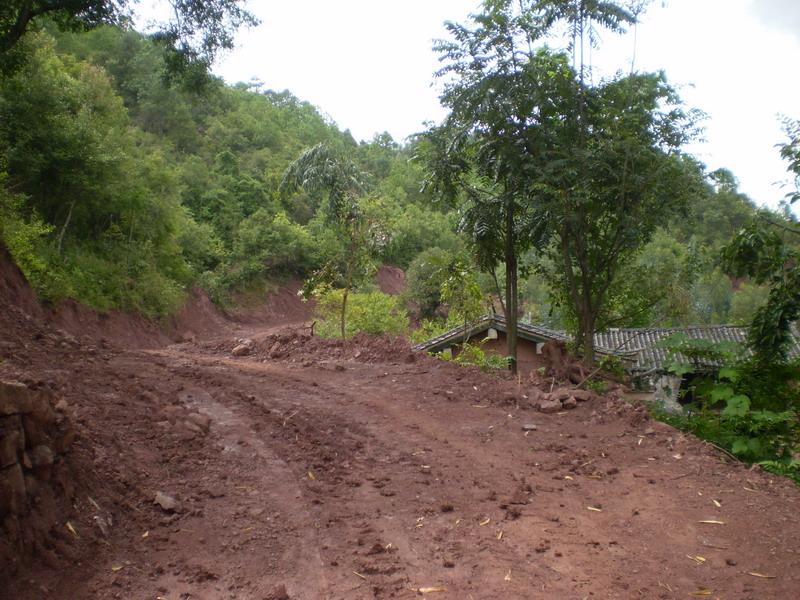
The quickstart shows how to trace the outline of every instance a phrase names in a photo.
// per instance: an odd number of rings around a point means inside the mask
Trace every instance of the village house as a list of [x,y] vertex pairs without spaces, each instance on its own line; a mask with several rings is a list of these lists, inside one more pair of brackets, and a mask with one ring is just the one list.
[[[691,364],[695,372],[712,372],[720,366],[715,360],[701,358],[691,359],[679,354],[675,355],[662,344],[669,338],[679,333],[690,339],[701,339],[716,343],[726,342],[741,345],[744,349],[747,339],[747,328],[728,325],[708,325],[665,328],[633,328],[611,329],[595,334],[596,358],[611,356],[620,359],[633,385],[670,410],[680,410],[681,391],[686,389],[694,375],[679,376],[670,372],[669,365],[675,361]],[[506,320],[501,315],[487,315],[463,327],[456,327],[414,348],[418,351],[456,355],[464,341],[479,343],[486,352],[501,355],[506,355]],[[566,333],[541,326],[519,322],[518,327],[518,370],[527,373],[549,365],[542,351],[546,342],[566,342],[570,339]],[[795,330],[789,353],[790,358],[800,357],[800,336]]]

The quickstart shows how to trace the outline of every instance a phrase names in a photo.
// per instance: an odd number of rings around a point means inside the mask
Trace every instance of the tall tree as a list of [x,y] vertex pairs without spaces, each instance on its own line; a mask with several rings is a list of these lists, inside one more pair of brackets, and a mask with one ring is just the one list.
[[[194,64],[209,65],[219,50],[232,48],[234,32],[242,26],[258,24],[256,18],[243,8],[244,0],[169,0],[172,18],[160,24],[153,37],[167,49],[171,65],[175,70]],[[107,24],[127,26],[131,21],[136,0],[4,0],[0,6],[0,58],[10,51],[38,19],[48,17],[54,21],[63,29],[85,29]]]
[[692,131],[693,116],[682,111],[674,92],[666,83],[662,75],[634,74],[591,87],[575,82],[586,103],[582,113],[564,111],[564,126],[559,126],[554,134],[558,140],[534,184],[538,193],[535,219],[550,230],[554,243],[548,248],[556,268],[553,279],[572,318],[576,344],[586,361],[594,358],[594,332],[604,327],[610,290],[623,269],[649,240],[656,228],[685,206],[702,187],[702,179],[695,163],[684,159],[678,150]]
[[485,2],[483,13],[472,16],[470,25],[446,24],[452,39],[435,44],[445,66],[437,75],[445,82],[441,101],[451,111],[443,123],[429,131],[422,146],[431,173],[430,186],[440,197],[460,201],[461,229],[470,236],[483,269],[492,273],[499,263],[505,266],[505,308],[507,324],[507,350],[512,371],[516,373],[519,256],[537,240],[531,235],[530,218],[529,178],[537,169],[545,129],[540,125],[552,116],[550,98],[564,82],[565,60],[545,50],[534,52],[532,45],[538,34],[529,21],[516,13],[512,2]]
[[324,210],[329,226],[334,228],[344,241],[344,256],[331,260],[309,280],[308,288],[339,285],[343,290],[340,317],[341,337],[346,338],[346,316],[348,296],[353,288],[363,277],[369,262],[368,241],[369,228],[360,201],[366,189],[367,175],[359,169],[356,163],[340,151],[326,144],[319,144],[302,153],[287,169],[281,183],[281,189],[284,194],[290,194],[300,189],[312,194],[321,194],[325,196]]

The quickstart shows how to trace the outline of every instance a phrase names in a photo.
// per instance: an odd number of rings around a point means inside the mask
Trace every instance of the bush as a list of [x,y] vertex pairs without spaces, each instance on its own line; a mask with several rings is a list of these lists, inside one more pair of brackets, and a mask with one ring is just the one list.
[[[722,365],[716,372],[697,372],[690,391],[692,396],[686,415],[659,415],[662,419],[677,427],[687,430],[722,447],[746,462],[760,464],[766,469],[792,477],[800,484],[800,471],[795,457],[800,450],[800,420],[797,412],[800,401],[800,366],[797,362],[768,365],[743,357],[735,348],[702,340],[691,340],[681,336],[674,336],[664,344],[669,350],[680,353],[691,361],[700,358],[713,360]],[[676,361],[670,366],[673,372],[683,375],[697,371],[692,365]]]
[[437,248],[431,248],[420,253],[411,263],[406,273],[407,287],[406,296],[408,300],[416,306],[420,316],[426,318],[432,317],[441,303],[441,288],[447,276],[447,266],[452,262],[453,256],[450,252]]
[[243,221],[239,226],[234,244],[233,259],[241,263],[241,279],[245,281],[264,274],[303,274],[312,266],[311,259],[314,242],[305,227],[291,222],[283,211],[273,216],[266,209],[260,209]]
[[458,354],[452,359],[456,364],[474,366],[478,366],[482,371],[503,370],[508,369],[509,365],[510,357],[487,353],[481,346],[482,342],[477,344],[467,343],[461,345]]
[[[407,332],[409,325],[408,316],[397,297],[381,293],[381,292],[358,293],[351,292],[348,297],[346,315],[346,335],[349,337],[358,333],[401,335]],[[317,332],[322,337],[330,338],[341,337],[340,320],[343,290],[333,290],[318,298],[316,313],[318,319]]]

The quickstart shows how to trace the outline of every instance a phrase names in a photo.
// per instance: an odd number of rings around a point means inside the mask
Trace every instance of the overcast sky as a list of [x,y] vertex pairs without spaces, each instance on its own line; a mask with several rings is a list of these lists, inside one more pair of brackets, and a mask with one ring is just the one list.
[[[369,139],[377,132],[388,131],[397,141],[423,129],[423,122],[443,118],[433,74],[439,63],[431,48],[432,39],[444,37],[444,20],[462,21],[480,6],[478,0],[294,0],[290,2],[251,0],[249,7],[262,21],[261,27],[239,34],[237,49],[219,61],[214,71],[230,83],[258,79],[267,89],[287,90],[319,107],[343,129],[348,128],[357,139]],[[707,113],[705,140],[689,149],[712,169],[726,166],[739,178],[742,190],[758,202],[776,206],[785,192],[774,185],[789,178],[774,145],[784,140],[778,118],[781,114],[800,119],[800,0],[654,0],[637,31],[636,67],[641,70],[664,70],[672,83],[679,86],[686,103]],[[633,34],[620,39],[607,33],[601,51],[593,56],[595,66],[608,72],[629,68],[634,42]]]

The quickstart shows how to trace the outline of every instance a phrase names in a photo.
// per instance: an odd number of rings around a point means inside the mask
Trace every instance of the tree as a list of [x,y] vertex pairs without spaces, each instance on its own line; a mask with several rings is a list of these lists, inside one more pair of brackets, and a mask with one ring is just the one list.
[[370,266],[368,237],[369,227],[360,204],[360,198],[365,193],[367,177],[352,160],[336,149],[326,144],[320,144],[303,152],[287,169],[281,183],[282,193],[289,194],[303,188],[308,193],[325,195],[325,203],[322,208],[329,226],[335,229],[345,242],[344,255],[330,261],[308,281],[306,288],[312,290],[338,285],[343,288],[340,325],[342,338],[346,338],[346,316],[348,296],[354,285],[364,278]]
[[[170,0],[173,18],[161,24],[152,37],[166,48],[172,69],[182,69],[194,64],[206,66],[212,62],[219,50],[233,48],[233,36],[238,27],[257,25],[255,17],[243,8],[244,0]],[[0,59],[9,52],[38,20],[46,17],[56,22],[61,29],[89,29],[104,24],[128,26],[132,19],[135,0],[4,0],[0,9]]]
[[577,82],[579,92],[586,100],[582,113],[564,111],[564,125],[558,125],[554,134],[558,140],[552,147],[546,165],[533,185],[538,192],[537,220],[552,233],[553,243],[548,250],[556,267],[552,277],[572,318],[576,344],[588,362],[594,358],[594,332],[609,324],[604,322],[609,294],[619,275],[651,237],[657,227],[686,206],[702,187],[701,174],[692,161],[685,160],[678,150],[691,133],[693,114],[682,111],[677,97],[660,74],[634,74],[609,81],[594,87],[584,86]]
[[[648,240],[656,225],[675,209],[679,199],[694,179],[692,170],[676,151],[688,137],[693,115],[682,112],[676,95],[660,74],[618,76],[595,87],[588,82],[582,47],[597,44],[596,24],[616,32],[635,22],[642,3],[625,7],[618,3],[587,0],[485,1],[483,13],[472,17],[473,27],[447,24],[453,40],[436,44],[447,66],[437,74],[446,81],[442,101],[450,110],[447,120],[428,134],[429,160],[435,186],[441,195],[462,198],[462,229],[471,234],[482,268],[505,262],[509,355],[515,357],[518,257],[526,248],[546,246],[557,270],[552,277],[573,316],[576,341],[588,361],[593,359],[593,333],[600,323],[608,292],[626,261]],[[569,27],[573,67],[566,54],[533,47],[563,22]]]
[[447,304],[452,316],[458,316],[463,320],[464,334],[463,343],[467,344],[469,335],[468,326],[469,322],[476,319],[480,314],[483,308],[483,296],[474,273],[466,262],[458,257],[454,257],[449,263],[441,276],[442,280],[440,291],[442,301]]
[[[800,229],[795,221],[781,221],[762,216],[740,231],[731,243],[723,249],[723,261],[729,273],[737,277],[751,277],[756,284],[767,284],[769,289],[766,302],[756,310],[749,330],[748,341],[761,365],[785,361],[792,338],[792,326],[800,317],[800,251],[796,245],[800,237]],[[800,121],[785,120],[784,124],[789,140],[779,146],[782,157],[788,161],[788,170],[794,178],[795,190],[786,195],[792,204],[800,198]]]
[[436,47],[446,65],[437,75],[445,82],[441,101],[451,111],[443,123],[427,132],[420,147],[431,174],[429,186],[439,197],[459,202],[462,217],[460,228],[470,238],[482,269],[492,274],[499,263],[505,266],[505,313],[507,324],[507,348],[512,372],[516,372],[518,303],[518,257],[536,241],[530,226],[529,178],[537,169],[543,130],[540,126],[549,116],[550,99],[563,80],[558,76],[566,67],[562,59],[545,50],[534,52],[531,45],[538,34],[531,26],[531,22],[515,13],[511,1],[485,2],[483,13],[472,17],[473,29],[466,25],[447,23],[452,40],[437,42]]

